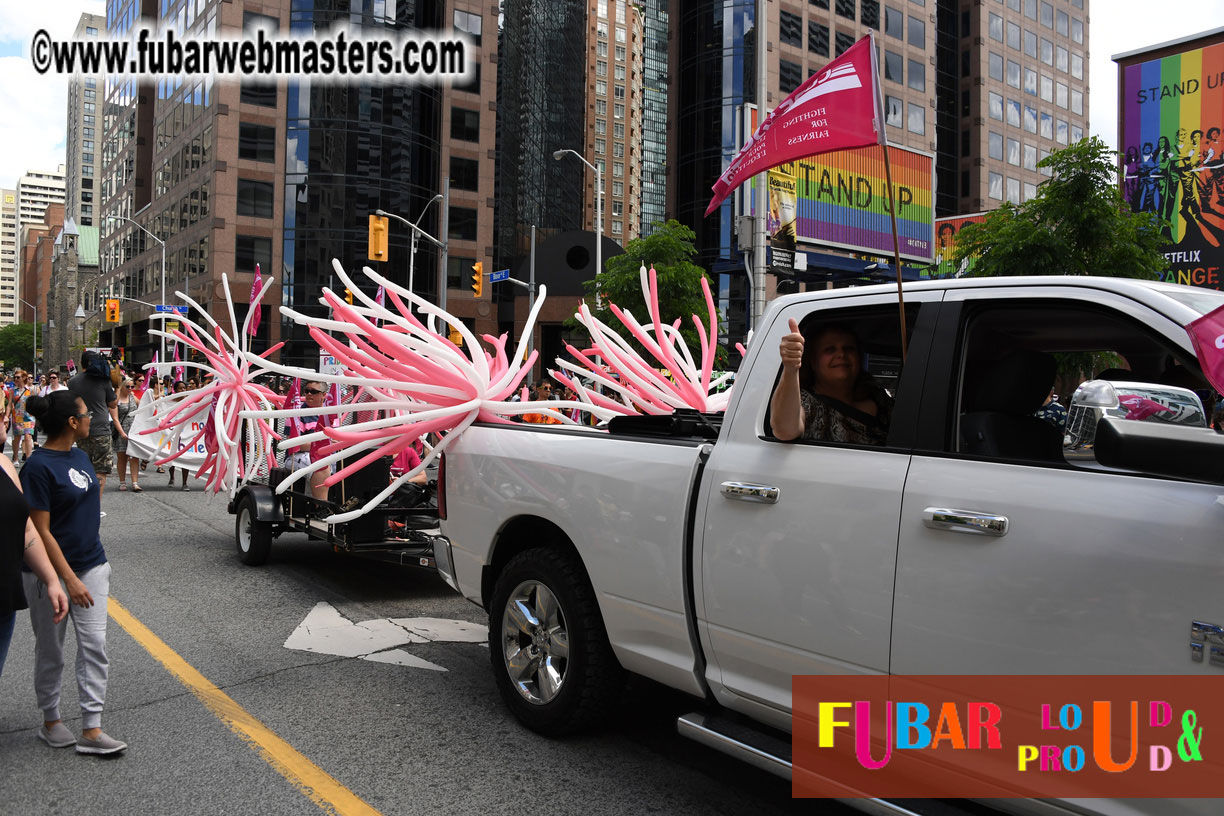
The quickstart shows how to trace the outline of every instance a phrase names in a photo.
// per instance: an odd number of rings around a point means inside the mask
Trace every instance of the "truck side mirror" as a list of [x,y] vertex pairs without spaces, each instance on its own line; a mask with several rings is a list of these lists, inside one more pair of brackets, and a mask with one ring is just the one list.
[[1080,385],[1074,393],[1068,411],[1063,443],[1064,458],[1071,464],[1090,465],[1098,463],[1096,452],[1098,424],[1105,419],[1189,428],[1208,428],[1207,416],[1200,398],[1190,389],[1149,383],[1099,380],[1090,380]]

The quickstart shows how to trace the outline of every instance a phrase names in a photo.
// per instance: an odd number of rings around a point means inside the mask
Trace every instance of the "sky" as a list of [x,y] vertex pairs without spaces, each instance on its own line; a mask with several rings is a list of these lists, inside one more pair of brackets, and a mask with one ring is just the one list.
[[[69,38],[82,12],[105,14],[105,0],[1,0],[0,5],[0,112],[0,187],[14,187],[18,178],[28,170],[53,169],[63,163],[66,122],[67,78],[34,73],[28,59],[30,42],[35,32],[44,27],[56,40]],[[1117,129],[1117,70],[1111,59],[1113,55],[1162,43],[1224,25],[1224,0],[1161,0],[1156,14],[1151,0],[1089,0],[1089,104],[1090,132],[1116,147]]]

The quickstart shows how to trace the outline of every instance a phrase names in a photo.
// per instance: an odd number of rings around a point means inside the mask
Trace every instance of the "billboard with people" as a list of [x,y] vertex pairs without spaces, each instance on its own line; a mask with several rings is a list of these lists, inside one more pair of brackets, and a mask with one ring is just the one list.
[[1120,152],[1123,196],[1133,211],[1155,213],[1167,220],[1165,256],[1169,263],[1165,280],[1219,289],[1224,288],[1221,272],[1224,265],[1224,130],[1224,41],[1175,53],[1162,49],[1158,58],[1145,59],[1143,54],[1120,58],[1121,92]]
[[921,278],[942,278],[961,277],[969,274],[973,267],[974,258],[967,258],[958,265],[954,260],[957,236],[966,225],[983,222],[987,213],[937,218],[935,222],[935,256],[931,265],[922,271]]

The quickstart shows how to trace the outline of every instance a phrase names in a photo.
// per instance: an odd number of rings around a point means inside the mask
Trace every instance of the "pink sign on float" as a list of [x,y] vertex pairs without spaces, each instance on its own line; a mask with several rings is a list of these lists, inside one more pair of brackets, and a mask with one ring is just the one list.
[[880,108],[878,69],[873,36],[871,32],[803,83],[769,114],[713,186],[714,195],[706,212],[706,217],[747,179],[786,162],[827,152],[884,143],[883,114]]
[[1224,307],[1220,307],[1191,322],[1186,329],[1192,341],[1197,358],[1204,374],[1217,392],[1224,393]]

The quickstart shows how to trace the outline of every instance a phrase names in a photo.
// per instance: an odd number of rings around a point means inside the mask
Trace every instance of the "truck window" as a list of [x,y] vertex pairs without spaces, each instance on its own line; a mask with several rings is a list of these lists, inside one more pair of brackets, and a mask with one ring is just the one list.
[[956,432],[950,436],[954,451],[999,460],[1061,466],[1067,464],[1061,449],[1070,398],[1080,383],[1094,378],[1180,386],[1198,390],[1210,415],[1210,401],[1213,397],[1195,359],[1164,337],[1127,316],[1104,307],[1069,304],[1065,301],[1009,301],[1006,305],[967,304],[956,396]]
[[[888,447],[903,365],[897,308],[873,306],[854,309],[815,309],[799,322],[800,345],[787,336],[774,353],[778,355],[778,370],[763,430],[766,438],[782,442]],[[906,305],[907,327],[911,337],[919,315],[920,303]]]

